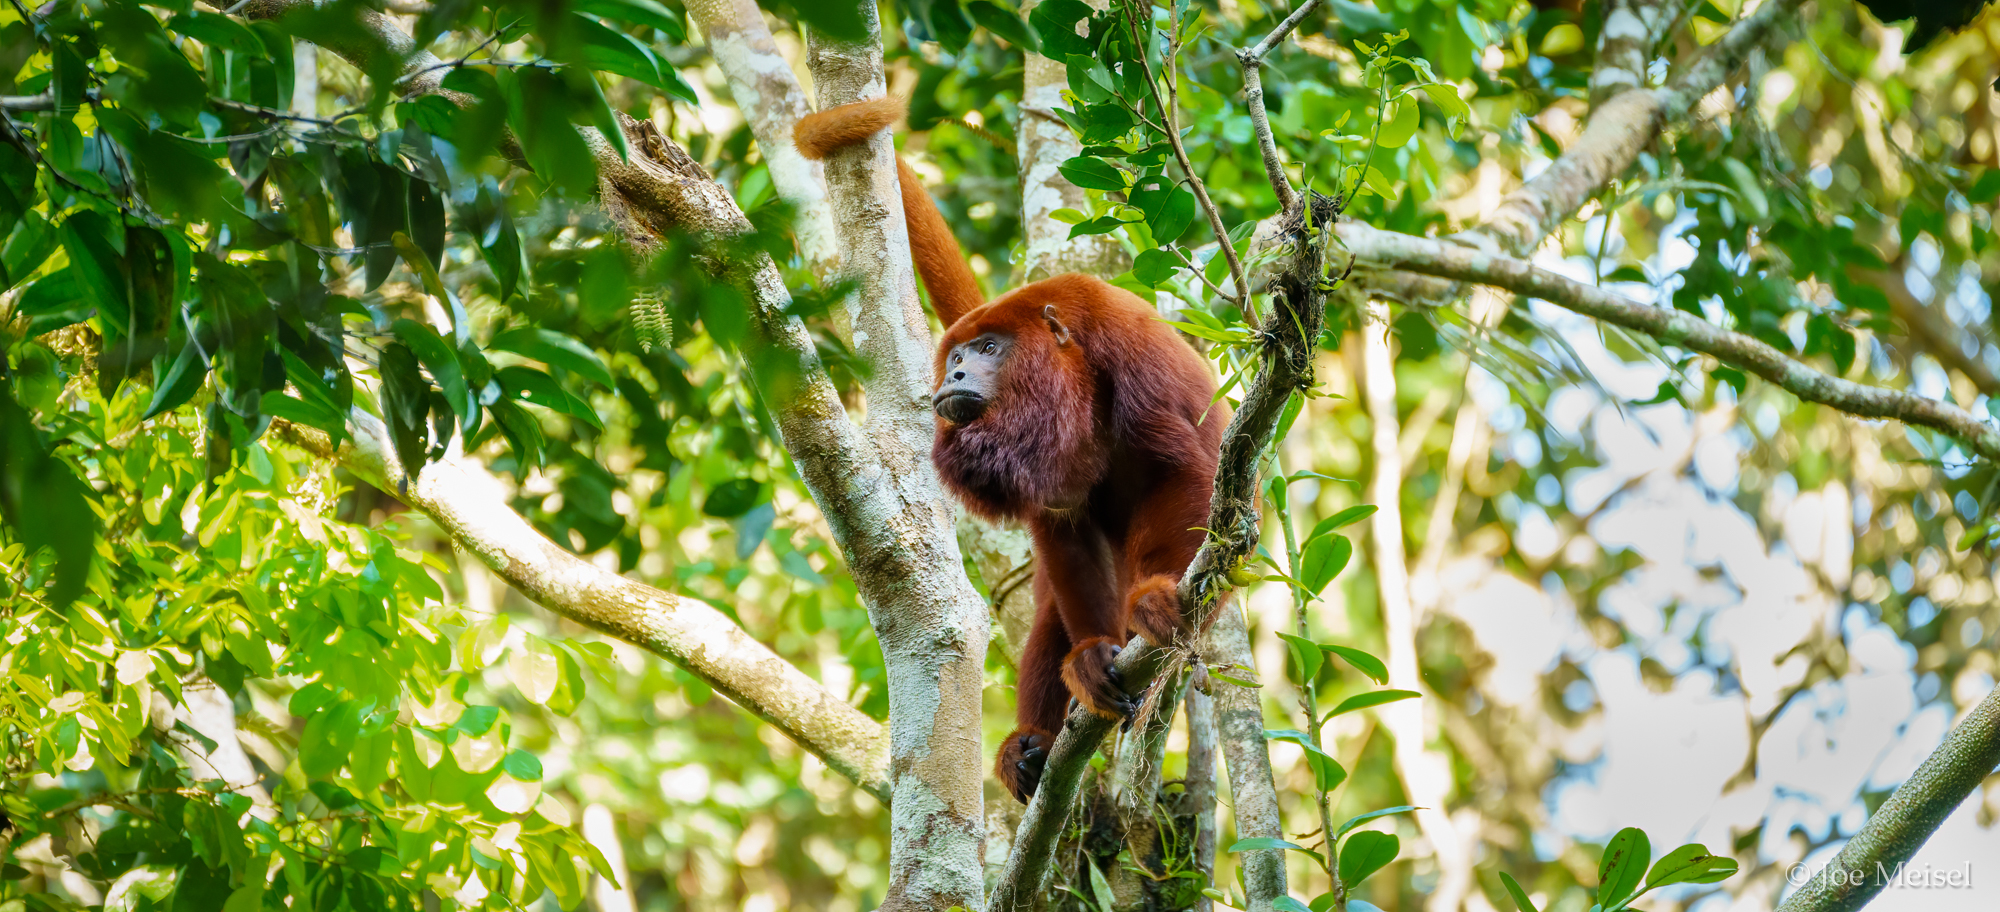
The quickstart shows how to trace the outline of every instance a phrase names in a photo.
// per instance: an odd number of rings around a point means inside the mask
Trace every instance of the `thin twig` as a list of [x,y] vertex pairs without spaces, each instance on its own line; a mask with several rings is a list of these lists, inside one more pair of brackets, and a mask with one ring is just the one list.
[[[1175,111],[1178,103],[1174,79],[1175,61],[1180,46],[1177,34],[1170,38],[1171,44],[1165,59],[1166,79],[1168,98],[1163,100],[1147,59],[1145,40],[1133,6],[1126,5],[1125,15],[1138,49],[1137,57],[1144,73],[1149,91],[1166,124],[1165,134],[1179,165],[1186,176],[1230,267],[1237,293],[1232,299],[1252,326],[1258,325],[1258,319],[1253,300],[1249,294],[1246,274],[1230,240],[1218,209],[1209,197],[1204,184],[1193,167],[1180,137]],[[1152,25],[1148,22],[1143,28],[1150,30]]]
[[1264,57],[1289,35],[1307,15],[1319,6],[1321,0],[1307,0],[1257,45],[1237,52],[1237,58],[1243,69],[1247,107],[1267,176],[1279,200],[1281,211],[1290,212],[1298,203],[1298,194],[1290,184],[1278,152],[1266,109],[1261,78],[1261,67]]

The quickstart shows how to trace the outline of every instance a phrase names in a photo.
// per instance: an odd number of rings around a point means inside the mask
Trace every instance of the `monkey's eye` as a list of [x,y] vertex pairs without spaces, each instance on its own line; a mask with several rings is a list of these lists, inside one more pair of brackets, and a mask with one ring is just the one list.
[[982,346],[980,350],[982,353],[991,354],[995,351],[997,347],[994,341],[988,339]]

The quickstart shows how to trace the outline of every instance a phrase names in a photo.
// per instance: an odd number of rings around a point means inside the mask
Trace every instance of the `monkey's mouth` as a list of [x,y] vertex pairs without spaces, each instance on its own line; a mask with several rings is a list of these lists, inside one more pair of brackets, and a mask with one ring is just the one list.
[[986,405],[984,397],[970,390],[959,389],[942,391],[933,398],[934,411],[940,417],[954,424],[964,424],[974,421],[982,415]]

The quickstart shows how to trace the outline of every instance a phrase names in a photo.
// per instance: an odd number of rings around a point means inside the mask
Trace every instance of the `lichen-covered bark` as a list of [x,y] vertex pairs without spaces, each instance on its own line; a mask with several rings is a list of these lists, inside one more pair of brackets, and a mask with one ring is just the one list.
[[[982,673],[990,629],[984,603],[965,575],[957,543],[954,512],[929,459],[935,425],[930,406],[933,339],[917,290],[891,138],[886,132],[829,156],[825,164],[835,235],[843,254],[843,273],[859,284],[848,306],[856,349],[874,368],[865,385],[869,409],[863,431],[881,470],[879,511],[858,516],[857,532],[885,539],[850,561],[884,654],[890,704],[891,882],[883,909],[983,908],[984,756],[980,741]],[[853,44],[810,37],[809,60],[821,109],[882,97],[886,91],[874,7],[863,5],[871,37]]]
[[[1072,239],[1067,236],[1071,226],[1049,217],[1056,209],[1068,208],[1089,212],[1086,192],[1061,176],[1058,169],[1063,162],[1081,152],[1081,144],[1053,110],[1067,106],[1060,95],[1068,80],[1064,65],[1030,50],[1025,52],[1025,72],[1017,146],[1023,196],[1022,219],[1026,251],[1015,275],[1018,285],[1071,271],[1108,278],[1129,268],[1129,258],[1110,235],[1090,235]],[[1094,9],[1107,9],[1109,0],[1086,0]],[[1020,13],[1024,19],[1033,11],[1034,3],[1022,3]]]
[[811,110],[804,92],[753,0],[688,0],[687,10],[700,28],[710,50],[727,81],[732,97],[752,130],[778,195],[794,207],[792,228],[802,255],[816,274],[825,277],[840,263],[820,164],[801,155],[792,141],[793,126]]
[[1647,66],[1660,32],[1670,18],[1670,12],[1660,0],[1604,0],[1601,8],[1603,16],[1595,62],[1590,81],[1593,107],[1627,88],[1643,88],[1647,80]]

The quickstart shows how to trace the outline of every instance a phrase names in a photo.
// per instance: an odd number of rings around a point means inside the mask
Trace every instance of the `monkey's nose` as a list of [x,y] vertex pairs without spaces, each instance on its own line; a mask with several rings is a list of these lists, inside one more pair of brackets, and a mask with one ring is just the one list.
[[953,382],[958,382],[964,380],[965,376],[965,372],[961,370],[953,373],[949,379]]

